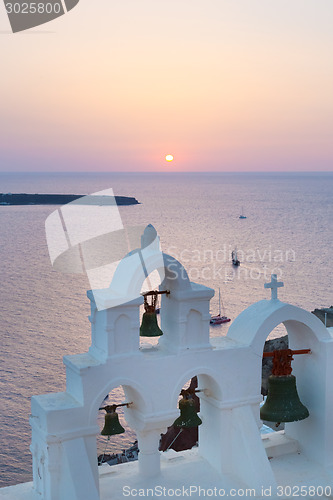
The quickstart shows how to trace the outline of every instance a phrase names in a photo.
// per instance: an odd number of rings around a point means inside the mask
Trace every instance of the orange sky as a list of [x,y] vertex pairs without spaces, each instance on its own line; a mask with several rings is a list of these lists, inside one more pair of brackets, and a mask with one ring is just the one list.
[[[0,167],[1,171],[86,171],[138,171],[142,170],[163,171],[258,171],[333,170],[333,57],[333,5],[331,0],[264,0],[225,1],[221,0],[123,0],[119,3],[108,0],[82,0],[70,13],[47,24],[24,33],[11,34],[5,10],[0,10],[1,78]],[[164,160],[167,153],[175,155],[172,164]]]

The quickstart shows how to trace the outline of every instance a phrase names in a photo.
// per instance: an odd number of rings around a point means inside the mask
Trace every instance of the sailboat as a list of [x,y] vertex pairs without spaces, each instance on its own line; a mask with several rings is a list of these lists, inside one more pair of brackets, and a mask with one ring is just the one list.
[[235,248],[236,249],[232,251],[232,264],[235,266],[239,266],[240,264],[240,262],[237,256],[237,249]]
[[244,210],[242,206],[241,214],[239,215],[239,219],[245,219],[248,217],[244,215]]
[[[212,316],[210,320],[210,324],[216,325],[219,324],[226,323],[231,321],[231,319],[224,315],[221,315],[221,298],[220,287],[219,290],[219,314],[215,316]],[[224,306],[223,309],[224,311]]]

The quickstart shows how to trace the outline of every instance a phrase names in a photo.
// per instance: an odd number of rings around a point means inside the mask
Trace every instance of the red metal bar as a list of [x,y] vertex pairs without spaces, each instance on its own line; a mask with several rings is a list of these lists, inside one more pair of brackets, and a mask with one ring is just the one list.
[[[291,350],[291,353],[292,355],[297,354],[295,355],[302,354],[306,354],[311,352],[311,349],[304,349],[300,350]],[[270,352],[265,352],[263,353],[263,357],[272,357],[274,356],[274,352],[279,352],[277,351],[272,351]]]
[[294,354],[306,354],[310,352],[310,349],[297,350],[285,349],[281,349],[276,351],[263,353],[263,357],[273,357],[273,361],[272,376],[287,376],[291,375],[292,371],[291,363],[294,358],[293,357]]

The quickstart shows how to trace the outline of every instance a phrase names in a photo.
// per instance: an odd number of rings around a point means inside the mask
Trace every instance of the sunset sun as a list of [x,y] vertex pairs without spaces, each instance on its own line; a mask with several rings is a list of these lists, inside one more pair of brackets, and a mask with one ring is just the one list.
[[173,161],[174,158],[173,155],[169,154],[167,155],[166,155],[165,159],[167,159],[165,160],[169,162]]

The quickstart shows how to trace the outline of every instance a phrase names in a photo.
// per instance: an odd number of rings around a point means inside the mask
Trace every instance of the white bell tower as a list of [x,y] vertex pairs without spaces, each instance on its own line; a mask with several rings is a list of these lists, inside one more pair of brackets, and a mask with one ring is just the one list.
[[[328,481],[333,481],[333,434],[330,429],[333,418],[333,337],[314,315],[277,299],[277,287],[281,286],[272,276],[272,298],[252,305],[235,319],[226,336],[209,339],[209,303],[215,291],[202,285],[190,282],[187,272],[175,258],[161,253],[155,229],[149,225],[143,235],[141,249],[127,256],[120,262],[109,289],[88,291],[91,308],[92,343],[88,353],[63,357],[66,368],[66,392],[32,397],[32,415],[33,493],[43,500],[120,500],[124,484],[154,486],[165,483],[169,488],[197,484],[221,488],[254,488],[258,499],[266,488],[276,491],[277,485],[294,483],[308,486],[309,470],[319,470]],[[260,432],[261,423],[259,417],[262,353],[266,337],[280,323],[285,324],[291,349],[311,349],[311,355],[300,356],[292,363],[300,397],[311,415],[304,421],[287,424],[285,431],[262,439]],[[100,432],[96,422],[98,409],[106,394],[120,385],[124,388],[126,402],[134,402],[125,411],[126,422],[137,432],[139,451],[139,461],[112,467],[97,465],[96,435]],[[158,450],[160,437],[179,415],[177,404],[180,391],[186,382],[194,376],[198,376],[202,424],[199,428],[199,448],[177,454],[178,459],[170,452],[163,454]],[[163,333],[156,347],[140,349],[140,307],[144,301],[139,292],[146,277],[157,269],[162,279],[160,289],[171,293],[163,295],[161,307],[161,326]]]

